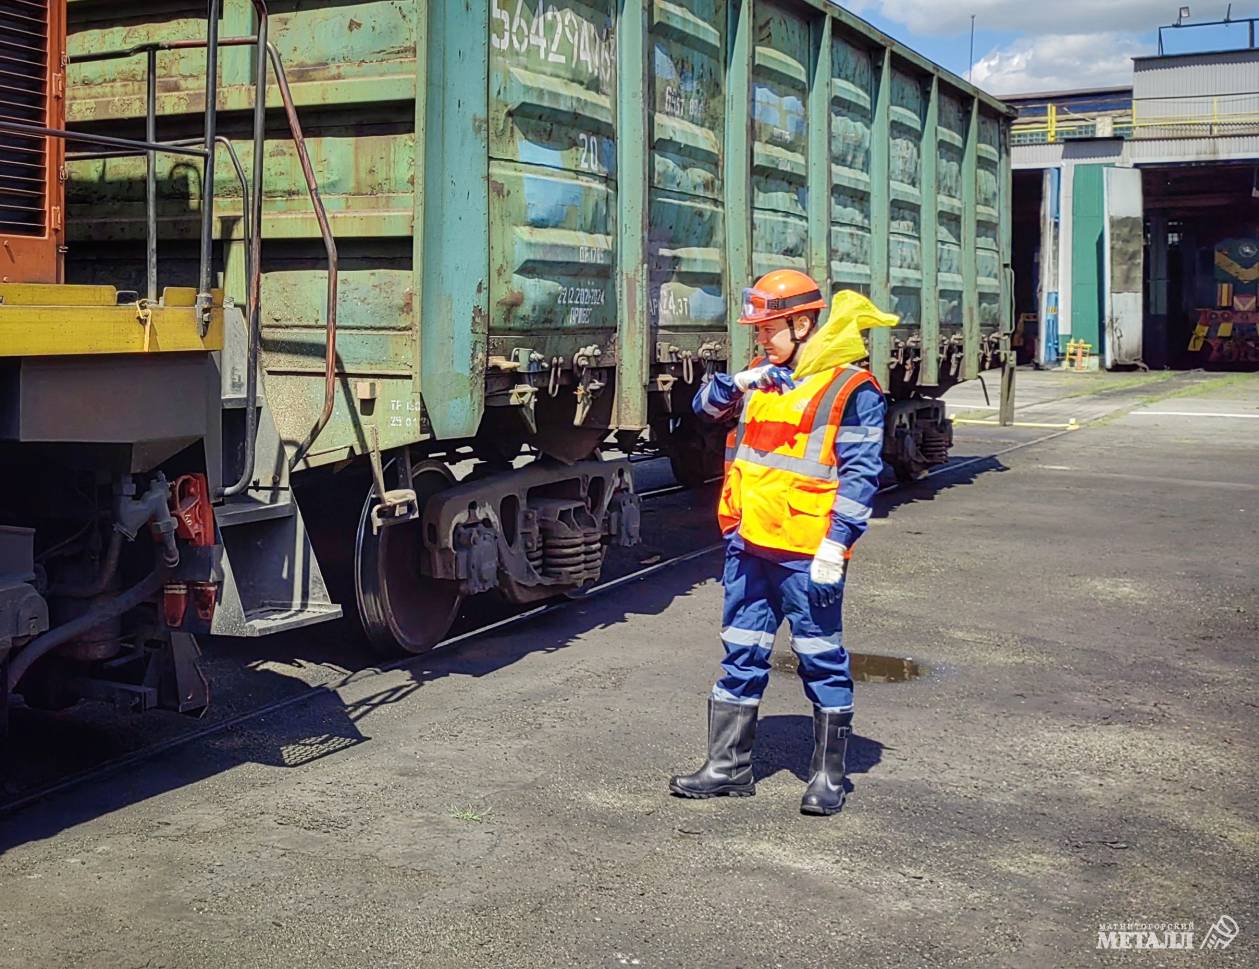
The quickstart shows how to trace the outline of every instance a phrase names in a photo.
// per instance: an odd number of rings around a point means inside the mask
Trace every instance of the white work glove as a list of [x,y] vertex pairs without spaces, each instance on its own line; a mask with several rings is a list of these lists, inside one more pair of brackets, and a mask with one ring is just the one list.
[[733,378],[736,387],[743,393],[756,389],[780,393],[795,387],[790,368],[767,364],[736,373]]
[[809,598],[812,605],[818,608],[824,608],[838,601],[842,594],[846,568],[846,546],[828,538],[823,540],[810,565],[810,577]]

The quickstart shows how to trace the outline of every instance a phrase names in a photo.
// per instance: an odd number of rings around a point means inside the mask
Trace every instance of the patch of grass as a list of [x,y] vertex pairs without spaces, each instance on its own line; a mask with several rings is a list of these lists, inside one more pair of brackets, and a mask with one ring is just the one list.
[[1102,375],[1097,378],[1097,383],[1102,385],[1074,391],[1064,395],[1061,399],[1069,399],[1090,396],[1101,396],[1171,379],[1177,373],[1173,371],[1152,371],[1129,374],[1125,377],[1106,379],[1107,375]]
[[[1072,375],[1086,384],[1056,396],[1047,397],[1032,404],[1025,404],[1016,398],[1016,410],[1024,407],[1046,405],[1072,399],[1091,397],[1102,397],[1134,388],[1165,381],[1178,375],[1173,371],[1136,372],[1119,378],[1100,372]],[[990,410],[972,410],[949,415],[954,419],[986,421],[996,421],[997,412]]]
[[470,808],[459,808],[451,807],[449,816],[453,819],[466,823],[484,823],[491,813],[488,810],[482,811],[477,811]]
[[1255,380],[1255,374],[1242,372],[1213,375],[1199,382],[1159,395],[1150,397],[1148,402],[1153,403],[1169,399],[1202,396],[1241,384]]
[[1254,379],[1255,375],[1248,373],[1231,373],[1207,376],[1204,380],[1160,393],[1147,395],[1136,401],[1129,407],[1090,422],[1090,426],[1104,426],[1125,418],[1134,411],[1154,404],[1173,399],[1205,396]]

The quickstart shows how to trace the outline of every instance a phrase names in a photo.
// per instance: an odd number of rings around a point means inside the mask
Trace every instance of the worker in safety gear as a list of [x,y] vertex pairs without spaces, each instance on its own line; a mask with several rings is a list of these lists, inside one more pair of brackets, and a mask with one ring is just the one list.
[[879,312],[864,296],[846,290],[836,295],[829,320],[819,329],[820,314],[827,308],[818,285],[803,272],[777,269],[744,292],[741,323],[755,328],[755,339],[763,354],[747,369],[732,375],[717,372],[703,382],[692,405],[698,415],[717,421],[739,418],[727,441],[726,473],[718,515],[727,546],[724,569],[723,670],[709,697],[709,758],[696,773],[671,778],[670,790],[686,798],[755,794],[752,757],[758,707],[769,678],[771,651],[777,629],[787,619],[805,692],[814,707],[814,747],[810,779],[800,806],[803,813],[831,815],[843,806],[846,749],[853,716],[853,688],[849,657],[843,646],[841,614],[846,566],[856,541],[866,531],[880,471],[885,412],[884,395],[870,371],[853,365],[868,355],[859,329],[895,324],[897,317]]

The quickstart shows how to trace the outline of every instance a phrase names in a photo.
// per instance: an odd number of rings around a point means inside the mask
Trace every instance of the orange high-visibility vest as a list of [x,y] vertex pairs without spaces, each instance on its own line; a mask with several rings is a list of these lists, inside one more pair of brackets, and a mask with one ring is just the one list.
[[737,530],[744,540],[758,547],[814,556],[829,531],[840,483],[835,442],[846,406],[854,391],[867,383],[879,387],[870,371],[847,365],[804,378],[795,389],[782,393],[756,391],[747,396],[739,423],[727,439],[726,474],[718,512],[719,523],[725,536]]

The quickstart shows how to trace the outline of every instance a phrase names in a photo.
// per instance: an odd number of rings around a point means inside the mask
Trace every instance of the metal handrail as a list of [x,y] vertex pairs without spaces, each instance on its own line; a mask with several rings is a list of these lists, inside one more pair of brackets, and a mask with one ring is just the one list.
[[1222,112],[1214,110],[1209,114],[1178,116],[1163,115],[1138,117],[1136,109],[1123,112],[1103,112],[1092,115],[1074,115],[1067,119],[1057,118],[1052,120],[1037,118],[1014,123],[1011,130],[1014,137],[1028,137],[1043,136],[1045,143],[1054,143],[1080,137],[1089,137],[1089,130],[1094,128],[1099,120],[1112,120],[1117,133],[1124,130],[1134,133],[1144,129],[1194,129],[1188,137],[1205,137],[1228,133],[1233,128],[1248,126],[1259,126],[1259,111]]
[[[207,79],[202,197],[201,259],[197,304],[203,336],[208,330],[212,301],[213,200],[214,196],[215,154],[210,145],[225,145],[242,186],[243,223],[248,255],[246,259],[247,285],[246,304],[247,328],[246,422],[243,466],[235,482],[219,489],[216,497],[225,498],[241,494],[250,486],[255,466],[257,429],[257,374],[260,345],[262,174],[265,157],[265,114],[268,58],[259,55],[255,92],[254,145],[254,211],[250,212],[250,195],[238,155],[230,141],[217,135],[218,55],[221,46],[218,34],[219,0],[207,0],[207,38],[203,41],[152,42],[118,50],[95,52],[70,58],[70,63],[88,63],[146,55],[146,131],[149,148],[156,144],[157,92],[157,55],[159,51],[198,49],[207,50]],[[155,152],[146,150],[146,271],[149,299],[157,299],[157,194]],[[270,16],[264,0],[251,0],[259,20],[259,32],[253,43],[266,46]],[[165,143],[171,149],[179,143]]]
[[[214,237],[213,213],[215,162],[214,147],[217,123],[218,27],[221,0],[208,0],[207,51],[204,135],[206,154],[204,165],[201,203],[203,215],[201,230],[202,257],[198,293],[196,298],[202,335],[208,332],[211,318],[213,298],[212,293],[213,274],[212,257]],[[156,87],[150,82],[150,91],[155,94]],[[150,176],[150,182],[156,187],[155,179]],[[150,169],[155,167],[150,157]]]
[[[260,344],[262,201],[262,172],[265,161],[265,111],[268,61],[275,74],[279,91],[328,259],[328,303],[326,333],[324,404],[318,419],[291,459],[289,467],[295,467],[305,456],[330,419],[335,405],[335,371],[337,355],[337,338],[339,278],[339,258],[327,211],[317,181],[281,54],[268,38],[269,14],[264,0],[251,0],[259,19],[259,34],[252,37],[216,38],[216,47],[252,47],[266,51],[266,57],[258,56],[258,74],[255,82],[253,230],[250,258],[247,310],[249,318],[249,338],[247,386],[247,451],[244,470],[237,482],[221,491],[219,497],[230,497],[247,489],[253,474],[256,432],[256,387],[258,352]],[[144,54],[153,59],[157,52],[206,48],[208,41],[185,40],[149,43],[72,58],[72,63],[124,58]],[[156,117],[155,97],[149,111]]]
[[1226,48],[1226,50],[1239,50],[1254,49],[1256,45],[1256,24],[1259,23],[1259,18],[1239,18],[1235,19],[1231,17],[1231,4],[1229,4],[1228,12],[1224,20],[1187,23],[1179,20],[1175,24],[1159,26],[1158,31],[1158,56],[1165,56],[1164,31],[1194,30],[1198,28],[1228,26],[1239,26],[1245,23],[1248,27],[1248,47]]
[[321,415],[291,459],[289,468],[294,468],[306,455],[331,418],[335,402],[335,372],[337,353],[337,313],[339,260],[335,241],[306,145],[285,70],[278,49],[269,42],[266,47],[274,67],[291,130],[298,148],[300,163],[323,239],[329,265],[327,297],[328,304],[325,345],[325,396]]
[[[254,209],[249,219],[255,230],[248,244],[249,291],[247,295],[248,323],[247,352],[245,460],[237,481],[223,489],[223,497],[231,497],[248,489],[253,477],[256,459],[258,418],[257,397],[257,381],[261,340],[261,325],[260,318],[262,257],[261,245],[263,216],[263,173],[265,161],[265,125],[267,78],[267,58],[261,56],[261,48],[268,44],[269,14],[263,0],[253,0],[259,18],[258,29],[259,52],[256,56],[254,119]],[[248,200],[243,200],[243,206],[248,208]]]
[[198,148],[171,142],[149,142],[98,135],[8,121],[0,120],[0,133],[8,133],[38,137],[49,137],[74,142],[79,142],[123,149],[135,149],[137,153],[168,153],[204,159],[209,153],[204,147]]

